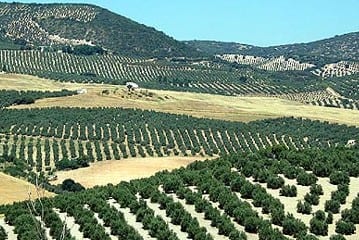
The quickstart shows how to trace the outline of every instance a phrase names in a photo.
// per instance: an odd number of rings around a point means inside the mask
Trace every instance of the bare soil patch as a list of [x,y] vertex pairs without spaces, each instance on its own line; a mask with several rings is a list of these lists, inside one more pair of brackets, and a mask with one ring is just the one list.
[[124,86],[120,86],[101,84],[92,84],[64,83],[23,75],[5,74],[0,77],[0,88],[22,90],[41,90],[82,89],[86,89],[88,93],[73,96],[54,98],[41,99],[36,101],[35,104],[15,106],[12,108],[29,108],[64,107],[115,107],[134,108],[152,110],[169,113],[184,114],[198,117],[247,122],[261,119],[283,117],[288,117],[292,116],[344,124],[359,126],[359,111],[355,110],[323,107],[303,104],[298,102],[272,97],[255,97],[251,96],[245,97],[225,96],[209,94],[143,89],[138,89],[136,93],[129,93]]
[[98,185],[107,185],[108,183],[117,184],[123,181],[128,181],[134,179],[149,177],[155,174],[156,172],[164,170],[172,170],[176,168],[184,167],[197,160],[203,160],[208,158],[194,157],[149,157],[145,158],[135,158],[120,160],[112,160],[93,163],[90,167],[67,171],[61,171],[57,172],[58,179],[51,183],[56,184],[62,183],[66,179],[70,178],[82,184],[84,187],[89,188]]
[[54,196],[55,194],[46,191],[40,188],[38,193],[34,185],[27,182],[23,180],[10,176],[0,172],[0,204],[10,204],[14,202],[23,201],[29,199],[29,192],[32,199],[35,199],[39,197],[45,197]]

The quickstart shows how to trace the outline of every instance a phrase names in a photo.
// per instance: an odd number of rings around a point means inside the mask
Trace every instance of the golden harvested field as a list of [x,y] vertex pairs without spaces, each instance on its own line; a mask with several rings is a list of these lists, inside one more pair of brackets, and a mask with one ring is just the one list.
[[25,181],[5,174],[0,172],[0,205],[3,204],[7,204],[19,201],[23,201],[29,199],[29,192],[32,199],[34,199],[38,197],[53,196],[55,195],[42,189],[39,190],[39,194],[37,193],[36,188],[35,186]]
[[[0,88],[23,90],[59,90],[64,88],[69,89],[76,89],[85,88],[88,92],[85,94],[67,97],[43,99],[37,100],[35,104],[15,106],[12,108],[33,108],[37,107],[42,108],[55,106],[66,107],[122,107],[129,108],[150,109],[162,112],[193,115],[191,116],[208,118],[247,122],[260,119],[290,116],[306,118],[345,124],[359,126],[359,111],[346,109],[332,108],[308,105],[297,102],[271,97],[238,97],[196,93],[155,90],[138,90],[130,95],[124,87],[111,85],[62,83],[30,76],[8,74],[4,75],[0,75]],[[109,95],[102,94],[102,90],[109,90]]]
[[134,179],[149,177],[162,170],[172,170],[176,168],[184,167],[197,160],[204,160],[209,158],[193,157],[149,157],[145,158],[134,158],[122,160],[112,160],[93,163],[90,167],[67,171],[61,171],[57,172],[58,179],[51,184],[57,184],[62,183],[65,179],[70,178],[82,184],[84,187],[89,188],[98,185],[106,185],[109,183],[117,184],[122,181],[128,181]]

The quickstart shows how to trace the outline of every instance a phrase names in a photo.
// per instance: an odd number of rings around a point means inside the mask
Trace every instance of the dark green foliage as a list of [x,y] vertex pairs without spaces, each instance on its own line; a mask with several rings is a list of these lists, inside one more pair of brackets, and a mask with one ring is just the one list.
[[57,97],[68,96],[76,94],[76,92],[67,90],[65,90],[54,92],[47,91],[43,92],[39,91],[25,91],[5,90],[0,90],[0,108],[7,107],[12,105],[27,104],[31,104],[35,102],[35,100],[43,98]]
[[296,186],[292,185],[286,185],[282,187],[280,191],[280,195],[288,197],[293,197],[297,196],[297,190]]
[[346,198],[349,193],[344,191],[337,190],[337,191],[332,192],[331,195],[332,200],[334,200],[340,203],[340,204],[344,204],[346,202]]
[[340,207],[340,202],[336,200],[327,200],[325,203],[325,210],[326,212],[330,212],[334,214],[339,213]]
[[297,176],[297,183],[300,185],[305,186],[309,186],[316,183],[317,179],[317,178],[314,174],[310,173],[302,172]]
[[295,236],[302,232],[304,232],[308,229],[307,228],[304,223],[300,220],[293,217],[293,215],[287,215],[283,221],[283,233],[287,235]]
[[318,240],[320,239],[315,236],[311,234],[306,234],[302,233],[304,234],[298,234],[300,235],[296,238],[299,240]]
[[330,173],[329,179],[330,177],[330,183],[333,184],[337,185],[340,184],[349,184],[350,180],[350,179],[347,173],[340,171],[336,171],[331,174]]
[[[241,171],[234,171],[233,167],[240,169],[249,162],[253,162],[252,166],[270,169],[271,173],[279,171],[281,167],[289,164],[300,164],[300,157],[319,153],[324,154],[339,154],[341,158],[340,163],[347,163],[349,158],[354,156],[359,149],[349,149],[341,148],[321,150],[314,149],[295,152],[288,150],[274,148],[255,153],[235,154],[221,157],[215,161],[208,161],[196,162],[185,168],[177,169],[171,172],[165,171],[158,173],[150,178],[122,182],[116,186],[97,187],[75,193],[61,194],[49,199],[43,199],[41,204],[35,200],[35,209],[41,214],[40,209],[44,206],[44,223],[53,235],[54,240],[64,226],[53,209],[58,209],[73,217],[86,237],[100,239],[108,239],[104,228],[98,224],[94,212],[102,219],[106,227],[110,228],[112,234],[125,239],[141,239],[140,235],[132,228],[128,226],[119,208],[129,208],[136,218],[153,237],[160,239],[177,239],[165,220],[155,214],[153,210],[147,206],[147,201],[158,204],[160,208],[165,211],[172,224],[178,225],[192,239],[199,239],[213,240],[207,230],[201,227],[196,219],[184,209],[182,201],[186,202],[198,212],[202,212],[211,225],[217,229],[219,233],[231,239],[246,239],[245,235],[236,228],[233,221],[241,225],[249,232],[258,233],[259,239],[266,240],[286,240],[284,234],[274,228],[272,224],[283,227],[283,232],[297,239],[314,240],[315,236],[308,234],[308,230],[302,221],[290,215],[286,216],[283,204],[266,191],[261,185],[253,183],[245,178]],[[28,236],[39,239],[35,230],[36,223],[29,215],[28,201],[0,207],[0,214],[5,214],[5,219],[10,225],[14,225],[21,237]],[[327,236],[328,227],[333,221],[333,214],[317,210],[310,222],[310,231],[318,236]],[[353,223],[358,215],[359,197],[352,202],[352,209],[342,211],[342,219],[337,226],[337,232],[352,232]],[[270,221],[262,219],[249,203],[238,197],[238,191],[245,193],[254,206],[261,208],[263,213],[270,215]],[[310,195],[317,195],[320,190],[318,186],[313,186]],[[338,191],[347,193],[347,185],[338,185]],[[74,181],[68,180],[70,186],[74,185]],[[170,192],[171,195],[164,193],[160,189]],[[183,200],[174,200],[175,196]]]
[[325,213],[322,211],[318,211],[316,212],[315,212],[314,216],[310,221],[310,232],[316,235],[325,236],[329,235],[328,234],[328,222],[327,224]]
[[73,180],[71,179],[67,179],[63,181],[61,185],[61,189],[65,191],[72,192],[77,192],[81,191],[85,189],[80,183],[77,183]]
[[299,201],[297,204],[297,212],[299,213],[306,214],[310,214],[312,210],[312,205],[306,201],[302,202],[303,201]]
[[7,239],[7,235],[4,228],[1,226],[0,227],[0,239],[2,240],[6,240]]
[[69,160],[67,159],[63,159],[60,161],[56,162],[56,168],[59,170],[70,170],[79,168],[88,167],[89,165],[89,159],[86,157],[82,157],[84,158],[78,158]]
[[284,179],[282,177],[278,176],[269,176],[267,179],[267,187],[273,189],[277,189],[281,188],[284,184]]
[[260,225],[260,221],[258,217],[250,217],[246,219],[245,219],[244,223],[245,231],[251,233],[257,233]]
[[336,223],[336,227],[335,232],[341,234],[345,235],[349,235],[354,234],[354,233],[356,229],[354,223],[350,222],[342,221],[344,220],[340,220]]
[[312,193],[308,193],[304,196],[304,200],[310,204],[313,205],[318,205],[319,203],[319,197],[320,199],[319,195],[311,194]]
[[329,240],[346,240],[344,236],[340,234],[335,234],[337,235],[332,235]]
[[259,230],[258,234],[259,240],[284,240],[288,239],[277,229],[274,229],[269,226],[269,223],[265,223],[267,224],[263,224]]
[[323,195],[323,190],[322,186],[317,184],[314,184],[310,186],[310,193],[312,194],[319,195]]
[[333,222],[333,213],[332,212],[328,212],[328,214],[326,220],[327,224],[332,224]]

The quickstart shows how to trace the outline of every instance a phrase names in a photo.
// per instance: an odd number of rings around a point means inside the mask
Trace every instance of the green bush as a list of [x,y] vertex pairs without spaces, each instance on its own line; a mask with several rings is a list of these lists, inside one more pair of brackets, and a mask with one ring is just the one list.
[[71,159],[73,160],[66,159],[62,159],[62,160],[55,163],[57,169],[60,170],[67,170],[71,169],[71,170],[79,168],[88,167],[89,165],[89,158],[86,156],[81,157],[83,158]]
[[7,239],[7,235],[4,228],[1,226],[0,227],[0,239],[3,240]]
[[302,232],[306,232],[307,228],[304,223],[300,220],[293,217],[293,215],[289,214],[284,218],[282,226],[283,228],[283,233],[287,235],[295,236],[300,233]]
[[335,232],[341,234],[346,235],[350,235],[355,233],[356,228],[354,224],[355,223],[350,222],[342,221],[344,220],[340,220],[336,223],[336,227]]
[[280,191],[280,195],[288,197],[296,197],[297,195],[297,190],[296,186],[292,185],[286,185],[282,187]]
[[329,179],[330,177],[330,183],[335,185],[342,184],[349,184],[350,180],[349,176],[346,172],[340,171],[336,171],[331,174],[330,173]]
[[300,201],[297,204],[297,212],[299,213],[306,214],[310,214],[312,210],[312,205],[309,203],[305,201],[304,202]]
[[309,186],[316,183],[317,182],[317,178],[314,174],[310,173],[307,173],[303,171],[303,172],[300,173],[297,177],[297,183],[300,185],[305,186]]
[[322,186],[318,184],[312,184],[310,187],[310,193],[313,194],[318,195],[322,195],[324,194]]
[[276,189],[277,189],[281,188],[284,184],[285,182],[283,178],[279,176],[274,176],[272,175],[267,178],[267,188]]
[[[323,214],[319,214],[317,213],[320,211],[316,212],[315,216],[311,219],[309,223],[310,227],[310,232],[316,235],[325,236],[329,235],[328,234],[328,224],[325,220],[325,213],[324,215],[324,219],[321,215]],[[319,215],[321,216],[319,218],[318,214]]]
[[340,234],[335,234],[337,235],[332,235],[329,240],[346,240],[344,236]]
[[245,231],[249,233],[257,233],[260,225],[261,221],[258,217],[247,217],[249,218],[245,219],[244,223]]
[[304,200],[312,205],[318,205],[319,203],[319,196],[314,194],[308,193],[304,196]]
[[65,191],[72,192],[77,192],[81,191],[85,189],[80,183],[77,183],[73,180],[71,179],[67,179],[63,181],[61,185],[61,189]]
[[340,202],[336,200],[327,200],[325,203],[325,211],[328,212],[332,212],[334,214],[339,213],[340,207]]

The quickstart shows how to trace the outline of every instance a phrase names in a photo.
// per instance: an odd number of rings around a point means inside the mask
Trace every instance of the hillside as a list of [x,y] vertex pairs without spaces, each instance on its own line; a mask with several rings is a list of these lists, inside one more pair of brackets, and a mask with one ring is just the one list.
[[81,45],[95,45],[111,52],[126,56],[164,57],[175,56],[197,56],[198,54],[194,49],[174,39],[155,29],[136,22],[102,8],[93,5],[75,4],[44,4],[0,3],[0,35],[1,47],[6,49],[14,47],[11,42],[17,47],[28,48],[41,46],[61,49],[61,46],[70,45],[70,46]]
[[204,53],[208,53],[213,55],[218,54],[229,54],[227,53],[235,54],[250,55],[270,58],[271,57],[276,57],[283,56],[303,62],[308,62],[320,66],[326,63],[334,63],[342,60],[355,61],[359,61],[359,51],[358,47],[359,43],[359,32],[354,32],[342,35],[341,35],[326,39],[305,43],[292,44],[266,47],[260,47],[236,43],[232,43],[209,41],[184,41],[187,45],[195,48]]
[[186,168],[181,168],[171,172],[163,171],[151,177],[86,190],[76,193],[59,195],[53,198],[34,201],[30,205],[28,201],[0,207],[0,213],[5,214],[0,219],[0,237],[14,239],[96,239],[111,240],[120,238],[139,240],[143,239],[174,240],[190,239],[201,240],[281,240],[296,239],[300,240],[337,239],[358,240],[359,217],[359,168],[356,160],[359,155],[358,149],[335,148],[323,150],[313,149],[301,151],[290,151],[279,145],[259,152],[224,156],[213,161],[194,162]]

